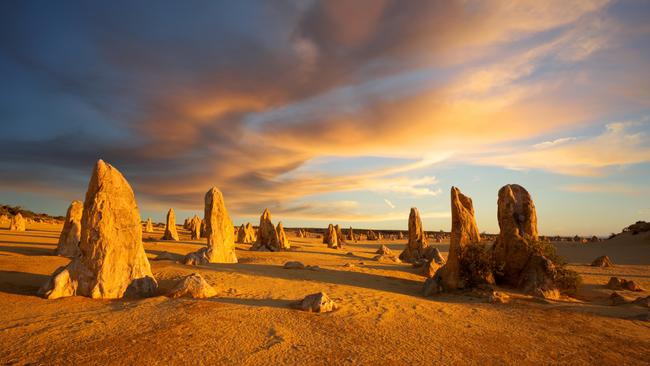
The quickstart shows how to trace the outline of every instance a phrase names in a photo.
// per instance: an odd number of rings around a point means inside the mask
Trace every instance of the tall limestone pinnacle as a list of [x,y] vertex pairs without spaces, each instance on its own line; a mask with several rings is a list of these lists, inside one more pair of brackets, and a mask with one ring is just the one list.
[[289,241],[284,229],[282,222],[279,222],[276,228],[276,231],[278,235],[278,241],[281,249],[284,250],[290,250],[290,241]]
[[179,238],[176,227],[176,221],[174,209],[170,208],[167,214],[166,223],[166,227],[165,232],[161,240],[169,240],[178,241]]
[[518,285],[519,279],[531,256],[530,243],[538,240],[537,221],[536,209],[531,196],[527,190],[518,184],[508,184],[500,189],[498,195],[498,209],[497,216],[500,229],[499,235],[494,245],[494,257],[497,264],[502,269],[498,279],[511,285]]
[[451,206],[452,222],[449,252],[445,268],[445,274],[443,278],[443,286],[447,289],[455,289],[463,285],[459,277],[460,273],[460,264],[464,248],[473,243],[479,243],[481,239],[475,217],[473,205],[471,198],[462,194],[458,188],[452,186],[451,191]]
[[154,231],[152,222],[151,218],[148,218],[146,222],[144,232],[147,233],[153,233]]
[[207,237],[207,247],[203,248],[196,252],[191,253],[186,256],[184,262],[191,265],[211,263],[237,263],[237,259],[235,251],[235,240],[232,220],[227,211],[222,193],[218,188],[213,187],[205,194],[205,207],[204,211],[205,233]]
[[269,210],[265,208],[260,218],[260,222],[258,230],[257,241],[252,245],[251,250],[256,251],[279,251],[282,249],[276,227],[273,224],[271,220],[271,214]]
[[402,261],[413,262],[420,260],[425,257],[425,252],[428,246],[426,238],[418,209],[413,206],[410,211],[408,222],[408,241],[404,250],[399,257]]
[[58,268],[51,278],[40,291],[43,296],[49,299],[78,295],[101,299],[112,299],[125,297],[140,297],[153,295],[157,288],[157,283],[153,276],[142,242],[142,232],[140,216],[133,192],[129,184],[118,170],[100,159],[96,164],[89,183],[84,203],[81,225],[80,255],[74,258],[67,266]]
[[473,259],[467,257],[469,249],[473,253],[485,253],[485,249],[481,242],[479,231],[475,220],[473,204],[471,198],[462,194],[458,188],[451,187],[451,211],[452,219],[449,252],[446,263],[436,271],[434,276],[425,281],[424,292],[425,296],[445,291],[452,291],[483,283],[495,283],[491,272],[485,272],[478,268],[474,268],[474,264],[470,263]]
[[66,214],[64,225],[60,235],[57,247],[54,254],[67,257],[73,257],[79,254],[79,244],[81,237],[81,224],[83,209],[83,202],[76,200],[71,202]]
[[21,214],[22,213],[17,213],[17,214],[13,216],[10,222],[10,225],[9,230],[12,231],[22,232],[26,231],[26,224],[25,220]]

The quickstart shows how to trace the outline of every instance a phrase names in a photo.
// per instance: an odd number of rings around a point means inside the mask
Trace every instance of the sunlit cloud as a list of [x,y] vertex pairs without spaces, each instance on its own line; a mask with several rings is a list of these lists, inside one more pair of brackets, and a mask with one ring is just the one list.
[[[594,135],[596,126],[650,110],[649,57],[634,44],[650,35],[647,25],[628,23],[613,15],[610,1],[546,1],[532,2],[492,1],[410,2],[384,0],[344,2],[288,2],[281,5],[257,4],[255,30],[236,27],[217,1],[190,20],[139,4],[109,12],[93,9],[99,16],[91,24],[75,5],[65,5],[70,19],[32,18],[33,13],[16,5],[0,50],[15,69],[6,74],[28,73],[37,83],[28,103],[7,98],[1,108],[10,117],[26,115],[11,128],[18,133],[0,140],[0,167],[3,177],[0,187],[18,189],[48,182],[48,192],[84,191],[79,177],[87,176],[94,161],[100,157],[120,168],[131,182],[141,204],[155,208],[169,206],[190,209],[200,206],[203,193],[214,184],[220,187],[233,214],[257,216],[265,206],[285,216],[324,219],[329,216],[354,220],[384,220],[394,214],[394,205],[386,199],[391,214],[367,215],[362,208],[384,197],[416,201],[441,199],[438,166],[473,164],[583,176],[601,176],[613,167],[650,162],[646,121],[612,123]],[[313,196],[364,191],[375,198],[373,202],[318,202]],[[360,157],[402,161],[340,171],[335,164]],[[60,109],[34,104],[54,96],[70,102]],[[77,59],[45,51],[43,43],[70,50]],[[36,26],[53,21],[56,25],[35,33]],[[335,162],[324,166],[313,163],[324,156]],[[32,115],[36,110],[54,111],[51,115]],[[30,127],[33,121],[43,121],[45,128]],[[35,139],[32,130],[50,131]],[[251,17],[243,5],[242,19]],[[12,89],[27,83],[10,84]]]
[[560,138],[550,141],[546,141],[539,143],[533,145],[533,148],[538,149],[544,149],[553,147],[562,144],[570,142],[576,140],[576,138],[574,137],[563,137],[565,138]]
[[650,188],[646,187],[642,187],[624,183],[578,183],[565,185],[560,187],[561,190],[576,193],[593,193],[616,194],[623,194],[633,196],[645,195],[650,193]]
[[389,200],[385,198],[383,199],[387,206],[391,208],[392,209],[394,209],[396,206]]
[[481,156],[473,159],[474,163],[489,165],[497,165],[514,169],[539,169],[564,174],[578,176],[593,176],[603,174],[604,170],[609,167],[642,163],[650,161],[650,139],[645,132],[632,130],[634,126],[639,126],[638,122],[617,122],[605,125],[605,130],[598,135],[579,139],[572,138],[555,140],[550,143],[542,143],[543,149],[538,143],[529,148],[523,147],[513,148],[506,152],[502,152],[496,155]]

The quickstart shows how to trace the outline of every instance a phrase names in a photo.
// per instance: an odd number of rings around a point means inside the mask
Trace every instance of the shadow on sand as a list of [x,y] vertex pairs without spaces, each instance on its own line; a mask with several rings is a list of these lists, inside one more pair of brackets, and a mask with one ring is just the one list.
[[0,271],[0,292],[3,292],[13,294],[37,296],[38,289],[46,283],[50,277],[49,275],[45,275],[13,271]]
[[17,244],[16,246],[10,245],[0,245],[0,251],[8,252],[30,256],[50,256],[54,255],[54,251],[57,245],[45,244],[37,244],[40,245],[48,245],[48,247],[39,247],[24,245],[24,243],[20,242],[2,241],[2,244]]

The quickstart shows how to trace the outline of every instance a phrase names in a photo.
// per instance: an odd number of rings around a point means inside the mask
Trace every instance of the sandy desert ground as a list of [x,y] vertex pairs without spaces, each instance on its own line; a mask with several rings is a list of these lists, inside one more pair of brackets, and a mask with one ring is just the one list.
[[[445,295],[427,298],[420,296],[424,277],[408,264],[384,264],[371,260],[380,243],[400,252],[406,241],[378,241],[349,244],[341,250],[329,249],[316,238],[299,239],[289,233],[294,250],[280,253],[250,252],[247,245],[237,245],[238,264],[214,264],[190,267],[169,260],[155,261],[157,255],[165,251],[181,256],[205,245],[203,241],[190,241],[188,232],[180,229],[181,242],[158,241],[163,234],[159,227],[154,234],[144,234],[145,247],[162,294],[184,275],[198,271],[220,294],[212,299],[171,299],[161,296],[140,300],[105,301],[79,297],[45,300],[35,295],[37,290],[57,267],[67,264],[68,259],[52,256],[61,226],[49,224],[31,224],[26,232],[16,233],[0,229],[0,364],[365,364],[369,365],[400,364],[650,364],[650,310],[636,305],[611,306],[609,296],[612,291],[603,287],[612,275],[636,281],[645,289],[642,293],[622,292],[630,298],[650,295],[650,232],[634,236],[627,233],[608,241],[587,244],[558,243],[558,250],[583,277],[584,282],[576,298],[559,301],[542,301],[511,292],[512,300],[506,304],[490,304],[485,299],[466,295]],[[340,310],[325,314],[306,313],[289,308],[291,302],[318,291],[324,291],[342,306]],[[290,259],[319,266],[318,270],[286,270],[281,266]],[[611,268],[597,268],[587,265],[598,255],[608,255],[616,265]],[[436,244],[445,256],[448,244]]]

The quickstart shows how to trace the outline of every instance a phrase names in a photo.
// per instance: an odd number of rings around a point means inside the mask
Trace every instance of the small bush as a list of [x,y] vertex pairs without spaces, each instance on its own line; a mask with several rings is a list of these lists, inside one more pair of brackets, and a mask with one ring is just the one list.
[[529,243],[531,249],[534,254],[542,255],[551,261],[555,265],[556,273],[554,280],[555,285],[563,292],[571,293],[575,293],[582,282],[582,279],[578,273],[568,268],[566,261],[563,257],[558,254],[555,246],[549,243],[538,241]]
[[467,281],[466,285],[471,287],[488,282],[487,280],[493,278],[493,272],[496,270],[491,251],[489,251],[487,245],[483,243],[472,243],[464,248],[461,256],[460,267],[460,276]]
[[556,275],[554,279],[554,282],[559,289],[564,292],[571,294],[575,294],[582,283],[582,278],[577,272],[567,268],[563,265],[564,266],[556,267]]

